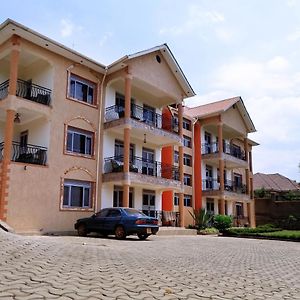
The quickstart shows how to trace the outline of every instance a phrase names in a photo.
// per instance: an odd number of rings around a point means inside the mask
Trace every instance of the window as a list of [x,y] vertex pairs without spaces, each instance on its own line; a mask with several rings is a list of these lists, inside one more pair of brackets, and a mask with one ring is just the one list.
[[183,161],[184,165],[189,166],[193,165],[192,164],[192,159],[191,155],[185,154],[184,153]]
[[206,208],[207,214],[212,215],[214,215],[214,200],[209,198],[208,197],[206,204]]
[[174,196],[174,206],[178,206],[179,204],[179,194],[175,193]]
[[179,152],[178,151],[174,151],[174,163],[179,163]]
[[67,133],[67,151],[69,152],[82,154],[92,156],[93,150],[93,140],[94,134],[91,132],[72,127],[68,126]]
[[116,217],[121,217],[121,212],[117,209],[110,209],[108,212],[107,216],[105,217],[118,218]]
[[183,128],[189,131],[191,131],[191,121],[185,118],[183,118]]
[[71,74],[70,81],[69,93],[69,97],[70,97],[77,100],[85,102],[89,104],[95,104],[95,98],[96,84],[92,83],[77,76],[73,74]]
[[183,145],[186,147],[191,148],[191,138],[184,135],[183,138]]
[[188,174],[184,174],[184,185],[191,186],[192,186],[192,176]]
[[91,208],[92,206],[92,183],[83,181],[65,179],[64,182],[63,208]]
[[[120,161],[123,161],[124,149],[124,145],[123,141],[115,140],[115,144],[114,153],[115,158]],[[130,161],[133,161],[134,159],[134,145],[132,144],[130,144]]]
[[184,195],[184,206],[191,207],[192,205],[192,196],[190,195]]
[[[114,186],[113,199],[113,207],[122,207],[123,205],[123,187],[121,186]],[[129,193],[129,207],[132,208],[133,208],[133,192],[134,192],[133,188],[130,188]]]

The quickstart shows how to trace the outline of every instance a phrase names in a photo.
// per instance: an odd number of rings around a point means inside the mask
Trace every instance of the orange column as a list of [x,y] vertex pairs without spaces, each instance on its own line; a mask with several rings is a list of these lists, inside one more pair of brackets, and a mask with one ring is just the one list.
[[[162,176],[165,178],[172,179],[173,177],[173,169],[172,171],[173,163],[173,149],[172,145],[167,147],[163,147],[162,150],[161,156],[162,162]],[[162,194],[162,210],[169,211],[173,211],[173,191],[164,191]]]
[[[125,176],[127,180],[124,184],[123,187],[123,206],[128,208],[129,204],[129,192],[130,186],[128,182],[129,179],[128,176],[130,168],[129,166],[130,162],[130,135],[131,129],[127,127],[125,128],[124,129],[124,167],[123,171],[126,175]],[[127,73],[125,77],[125,120],[129,119],[131,115],[131,91],[132,75],[130,74],[128,69],[127,68]]]
[[202,183],[201,162],[201,125],[198,120],[194,126],[194,189],[195,205],[195,209],[198,210],[202,208]]
[[10,164],[11,160],[12,143],[13,135],[13,125],[15,115],[15,111],[13,110],[7,110],[6,113],[5,134],[4,141],[3,157],[2,164],[1,182],[0,203],[0,219],[6,221],[6,209],[8,193],[9,183]]
[[220,204],[220,211],[219,213],[223,215],[225,214],[225,202],[223,192],[224,194],[224,168],[223,149],[223,125],[221,121],[218,125],[218,137],[219,161],[219,166],[220,186],[220,192],[222,196],[221,197],[219,200]]
[[9,87],[8,91],[9,95],[16,95],[17,86],[18,70],[19,59],[20,51],[20,38],[17,36],[15,35],[11,38],[12,48],[10,55],[10,72],[9,83]]
[[[183,166],[184,168],[183,161],[183,148],[182,143],[179,147],[179,176],[182,187],[183,187],[184,183],[184,171]],[[179,194],[179,204],[180,222],[180,226],[183,227],[184,227],[184,196],[183,189]],[[179,104],[178,107],[178,119],[179,131],[179,135],[183,140],[183,108],[182,104]]]

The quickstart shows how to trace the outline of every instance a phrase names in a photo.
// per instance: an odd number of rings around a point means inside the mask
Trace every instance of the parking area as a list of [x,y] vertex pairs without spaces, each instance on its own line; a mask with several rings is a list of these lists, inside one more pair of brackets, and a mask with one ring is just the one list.
[[122,241],[111,238],[89,237],[85,238],[71,237],[20,236],[0,231],[0,299],[300,299],[300,243],[289,242],[198,236],[185,236],[169,237],[151,236],[147,241],[141,241],[134,237]]

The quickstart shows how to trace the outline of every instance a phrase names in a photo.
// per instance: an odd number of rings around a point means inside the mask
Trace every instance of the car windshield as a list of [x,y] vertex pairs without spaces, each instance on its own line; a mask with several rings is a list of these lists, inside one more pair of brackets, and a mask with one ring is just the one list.
[[130,216],[145,217],[147,217],[145,214],[138,210],[132,209],[124,209],[127,215]]

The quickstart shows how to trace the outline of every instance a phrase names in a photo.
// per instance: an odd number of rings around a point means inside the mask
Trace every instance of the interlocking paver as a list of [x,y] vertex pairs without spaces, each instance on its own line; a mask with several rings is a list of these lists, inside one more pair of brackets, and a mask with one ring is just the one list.
[[20,236],[0,231],[0,299],[129,299],[249,299],[300,299],[300,243],[296,243],[196,236],[182,237],[150,237],[148,241],[139,241],[132,239],[121,241],[113,239],[68,237]]

